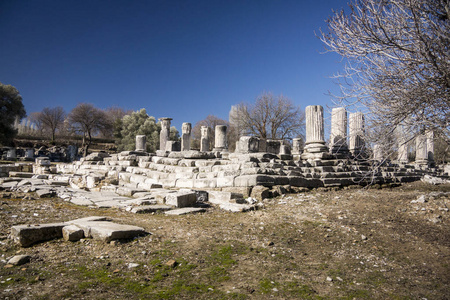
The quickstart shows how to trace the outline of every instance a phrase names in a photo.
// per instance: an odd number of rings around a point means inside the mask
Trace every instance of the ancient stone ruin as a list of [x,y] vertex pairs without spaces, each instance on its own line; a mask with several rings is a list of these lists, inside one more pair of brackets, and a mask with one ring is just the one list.
[[[325,143],[323,108],[319,106],[307,106],[306,111],[306,140],[294,139],[291,146],[284,140],[265,140],[250,136],[241,136],[234,153],[228,152],[227,129],[225,125],[216,125],[213,149],[210,149],[211,134],[208,127],[201,127],[200,151],[190,149],[191,123],[183,123],[181,142],[169,141],[171,118],[161,118],[160,149],[153,153],[146,153],[146,136],[136,135],[136,149],[115,154],[96,152],[72,163],[53,163],[48,155],[34,158],[39,151],[25,151],[22,156],[35,160],[33,164],[25,161],[0,166],[1,188],[10,192],[33,193],[38,197],[59,197],[74,204],[95,207],[114,207],[134,213],[163,212],[167,214],[182,214],[202,212],[212,205],[234,212],[258,209],[262,204],[262,199],[290,192],[302,192],[314,189],[330,189],[370,185],[388,186],[423,179],[436,183],[449,182],[449,165],[442,168],[434,167],[432,133],[428,132],[416,138],[416,162],[408,164],[406,149],[399,145],[398,161],[387,161],[382,147],[374,145],[370,153],[364,139],[364,115],[360,113],[349,114],[349,131],[347,135],[347,111],[342,108],[333,109],[329,148]],[[83,225],[72,223],[68,224],[46,225],[32,229],[37,232],[49,230],[57,235],[81,236]],[[20,241],[26,238],[21,235],[22,229],[25,235],[30,229],[18,228],[14,229],[14,238]],[[97,228],[108,231],[109,225],[102,223],[89,223]],[[17,152],[7,148],[6,156],[17,160]],[[109,236],[121,236],[112,229]],[[64,155],[72,155],[69,151]]]

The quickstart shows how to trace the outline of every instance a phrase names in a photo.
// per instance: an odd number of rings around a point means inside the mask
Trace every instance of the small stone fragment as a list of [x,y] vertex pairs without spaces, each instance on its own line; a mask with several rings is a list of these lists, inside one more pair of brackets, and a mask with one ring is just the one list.
[[29,255],[16,255],[9,260],[7,264],[11,265],[18,266],[25,264],[29,262],[31,258]]
[[167,267],[168,266],[172,268],[176,267],[178,264],[175,260],[172,259],[166,262]]

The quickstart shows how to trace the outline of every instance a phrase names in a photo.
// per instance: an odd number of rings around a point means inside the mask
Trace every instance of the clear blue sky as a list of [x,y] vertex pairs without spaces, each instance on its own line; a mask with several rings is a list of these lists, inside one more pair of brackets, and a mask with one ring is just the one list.
[[339,57],[334,54],[321,54],[325,48],[313,32],[326,27],[325,20],[336,10],[346,7],[347,0],[245,1],[164,1],[160,0],[124,1],[70,1],[66,0],[14,1],[0,0],[0,82],[15,86],[21,94],[27,113],[40,111],[45,107],[63,106],[67,113],[80,102],[89,102],[100,108],[115,106],[133,110],[146,108],[148,114],[157,117],[173,117],[173,123],[180,131],[182,122],[195,123],[211,114],[227,120],[230,106],[241,102],[253,102],[258,95],[265,91],[284,95],[303,108],[308,105],[333,105],[326,91],[337,89],[329,76],[340,70]]

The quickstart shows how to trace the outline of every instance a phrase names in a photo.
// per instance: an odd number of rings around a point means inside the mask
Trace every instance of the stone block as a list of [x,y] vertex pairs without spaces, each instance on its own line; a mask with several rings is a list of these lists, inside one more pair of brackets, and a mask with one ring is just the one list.
[[188,207],[193,206],[195,205],[197,200],[196,193],[194,192],[175,192],[177,193],[172,193],[167,195],[166,198],[166,204],[181,208],[184,207]]
[[22,247],[28,247],[36,243],[50,240],[62,237],[62,229],[68,224],[62,223],[48,223],[50,224],[30,225],[19,225],[11,227],[11,238]]
[[247,198],[250,197],[252,187],[233,187],[229,186],[231,187],[223,187],[222,190],[224,192],[229,192],[242,195],[243,198]]
[[78,227],[74,225],[67,225],[69,226],[65,226],[62,230],[63,239],[66,241],[77,241],[83,238],[84,238],[84,231]]
[[194,188],[216,188],[217,186],[217,180],[215,179],[195,179],[194,182]]
[[194,186],[194,179],[182,178],[180,178],[176,180],[176,187],[179,188],[193,188]]
[[252,189],[250,197],[261,201],[267,198],[269,198],[270,194],[270,189],[266,187],[262,186],[256,186],[252,188]]
[[220,177],[216,179],[216,183],[217,187],[233,187],[234,185],[235,176],[228,176],[224,177]]
[[239,187],[249,187],[258,185],[267,186],[269,187],[274,185],[275,181],[273,177],[265,175],[242,175],[244,176],[239,176],[234,179],[234,186]]
[[243,199],[243,195],[239,193],[228,192],[224,191],[208,191],[209,197],[209,202],[213,204],[221,204],[226,203],[235,202],[240,199]]

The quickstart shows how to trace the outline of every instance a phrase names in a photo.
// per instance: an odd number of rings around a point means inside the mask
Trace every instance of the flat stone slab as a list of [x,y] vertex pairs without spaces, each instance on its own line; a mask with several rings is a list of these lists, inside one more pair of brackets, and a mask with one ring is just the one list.
[[48,223],[50,224],[28,225],[19,225],[11,227],[11,238],[22,247],[28,247],[36,243],[62,237],[62,228],[68,224],[62,223]]
[[79,227],[83,230],[86,237],[91,237],[94,239],[100,240],[105,242],[109,242],[113,240],[122,239],[131,239],[137,236],[148,234],[143,228],[135,226],[119,224],[111,222],[105,221],[76,221],[75,225]]
[[172,209],[172,207],[167,205],[141,205],[143,206],[139,206],[133,207],[130,211],[133,213],[150,213],[162,211],[167,211]]
[[183,208],[175,209],[168,211],[165,212],[166,215],[183,215],[197,213],[204,212],[207,210],[204,208],[185,207]]
[[89,206],[95,204],[90,200],[89,199],[82,197],[78,197],[80,198],[74,198],[70,199],[70,202],[76,205],[85,206]]

